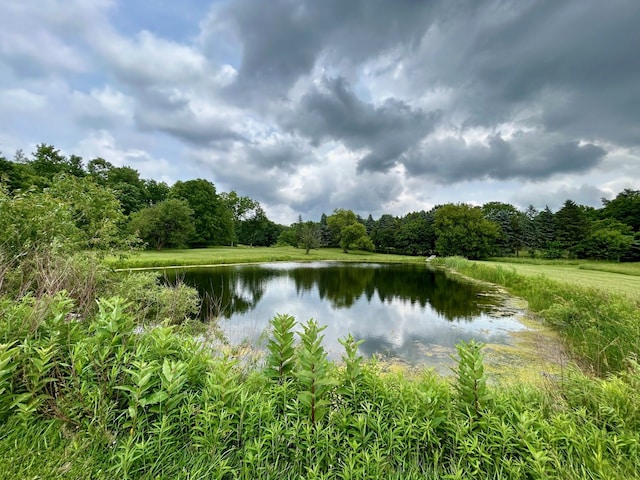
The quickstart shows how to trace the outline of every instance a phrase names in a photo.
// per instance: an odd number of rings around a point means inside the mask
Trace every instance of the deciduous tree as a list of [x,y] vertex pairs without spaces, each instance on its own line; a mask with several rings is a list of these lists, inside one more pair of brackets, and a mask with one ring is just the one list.
[[496,246],[496,241],[499,237],[500,233],[498,226],[493,222],[485,218],[482,211],[479,207],[473,207],[466,204],[447,204],[438,208],[435,213],[434,227],[437,235],[436,250],[442,256],[460,255],[472,259],[484,258],[494,253]]

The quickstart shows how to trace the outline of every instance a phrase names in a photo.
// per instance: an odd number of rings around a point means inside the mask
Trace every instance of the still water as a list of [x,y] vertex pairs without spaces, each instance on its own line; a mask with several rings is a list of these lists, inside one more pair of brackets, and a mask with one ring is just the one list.
[[197,288],[203,297],[216,300],[202,310],[216,310],[220,317],[219,324],[231,344],[246,342],[263,349],[268,321],[277,313],[292,314],[301,323],[313,317],[319,324],[327,326],[323,343],[331,358],[339,360],[343,350],[338,340],[351,332],[356,340],[364,339],[359,352],[367,357],[376,355],[413,365],[441,366],[448,363],[458,341],[473,339],[487,343],[510,343],[510,333],[526,328],[517,319],[517,312],[502,308],[500,297],[484,287],[454,278],[443,272],[418,264],[362,264],[327,262],[309,263],[273,263],[254,265],[231,266],[165,271],[169,283],[179,277],[186,283]]

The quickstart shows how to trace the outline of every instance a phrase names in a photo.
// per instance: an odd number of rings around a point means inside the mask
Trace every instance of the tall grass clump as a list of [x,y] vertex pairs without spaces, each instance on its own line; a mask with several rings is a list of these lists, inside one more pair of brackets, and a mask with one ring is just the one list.
[[473,278],[501,285],[505,287],[513,294],[521,297],[528,301],[530,310],[539,314],[562,334],[570,350],[581,363],[590,367],[596,374],[601,375],[624,370],[626,366],[626,359],[633,355],[637,354],[640,343],[640,311],[635,303],[626,297],[588,288],[552,281],[543,276],[526,276],[517,274],[514,269],[484,265],[457,257],[434,260],[433,264],[450,269]]

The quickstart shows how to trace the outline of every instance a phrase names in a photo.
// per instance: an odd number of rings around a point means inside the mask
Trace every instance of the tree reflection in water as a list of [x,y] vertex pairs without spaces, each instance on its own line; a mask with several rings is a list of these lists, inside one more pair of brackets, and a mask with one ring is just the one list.
[[[196,287],[207,302],[214,298],[215,307],[220,306],[220,318],[229,319],[223,326],[231,342],[249,340],[255,343],[275,313],[293,314],[300,323],[313,317],[321,324],[329,325],[324,335],[327,349],[334,358],[339,359],[341,348],[336,340],[351,333],[358,339],[366,339],[360,350],[364,355],[382,354],[400,358],[410,363],[421,363],[438,349],[450,349],[458,340],[506,341],[509,331],[524,328],[515,319],[490,317],[496,302],[480,285],[463,281],[420,264],[359,264],[331,262],[287,263],[201,268],[165,272],[169,282],[180,276],[188,284]],[[205,305],[204,313],[211,308]]]

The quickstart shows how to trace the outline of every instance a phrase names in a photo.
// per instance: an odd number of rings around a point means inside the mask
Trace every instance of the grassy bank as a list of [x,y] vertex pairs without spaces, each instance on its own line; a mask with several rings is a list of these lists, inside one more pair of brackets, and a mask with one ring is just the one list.
[[543,276],[555,281],[603,291],[613,294],[620,294],[628,296],[633,300],[640,301],[640,263],[623,263],[588,261],[547,260],[508,258],[500,258],[485,262],[477,262],[481,264],[486,264],[506,269],[513,269],[516,273],[528,276]]
[[331,248],[313,249],[307,255],[304,250],[287,246],[285,247],[214,247],[199,249],[170,249],[158,251],[144,251],[122,258],[114,256],[107,259],[107,263],[112,267],[125,269],[182,266],[199,266],[229,264],[286,261],[294,261],[299,262],[324,260],[364,262],[424,262],[424,257],[414,257],[358,251],[351,251],[345,254],[341,249]]
[[640,299],[638,290],[628,288],[630,283],[640,278],[632,275],[580,269],[579,265],[559,264],[534,264],[495,262],[474,262],[459,258],[434,259],[434,265],[444,266],[470,277],[504,286],[513,294],[528,300],[530,310],[539,314],[559,331],[565,339],[570,350],[581,363],[600,375],[623,370],[626,366],[625,359],[638,354],[640,342]]

